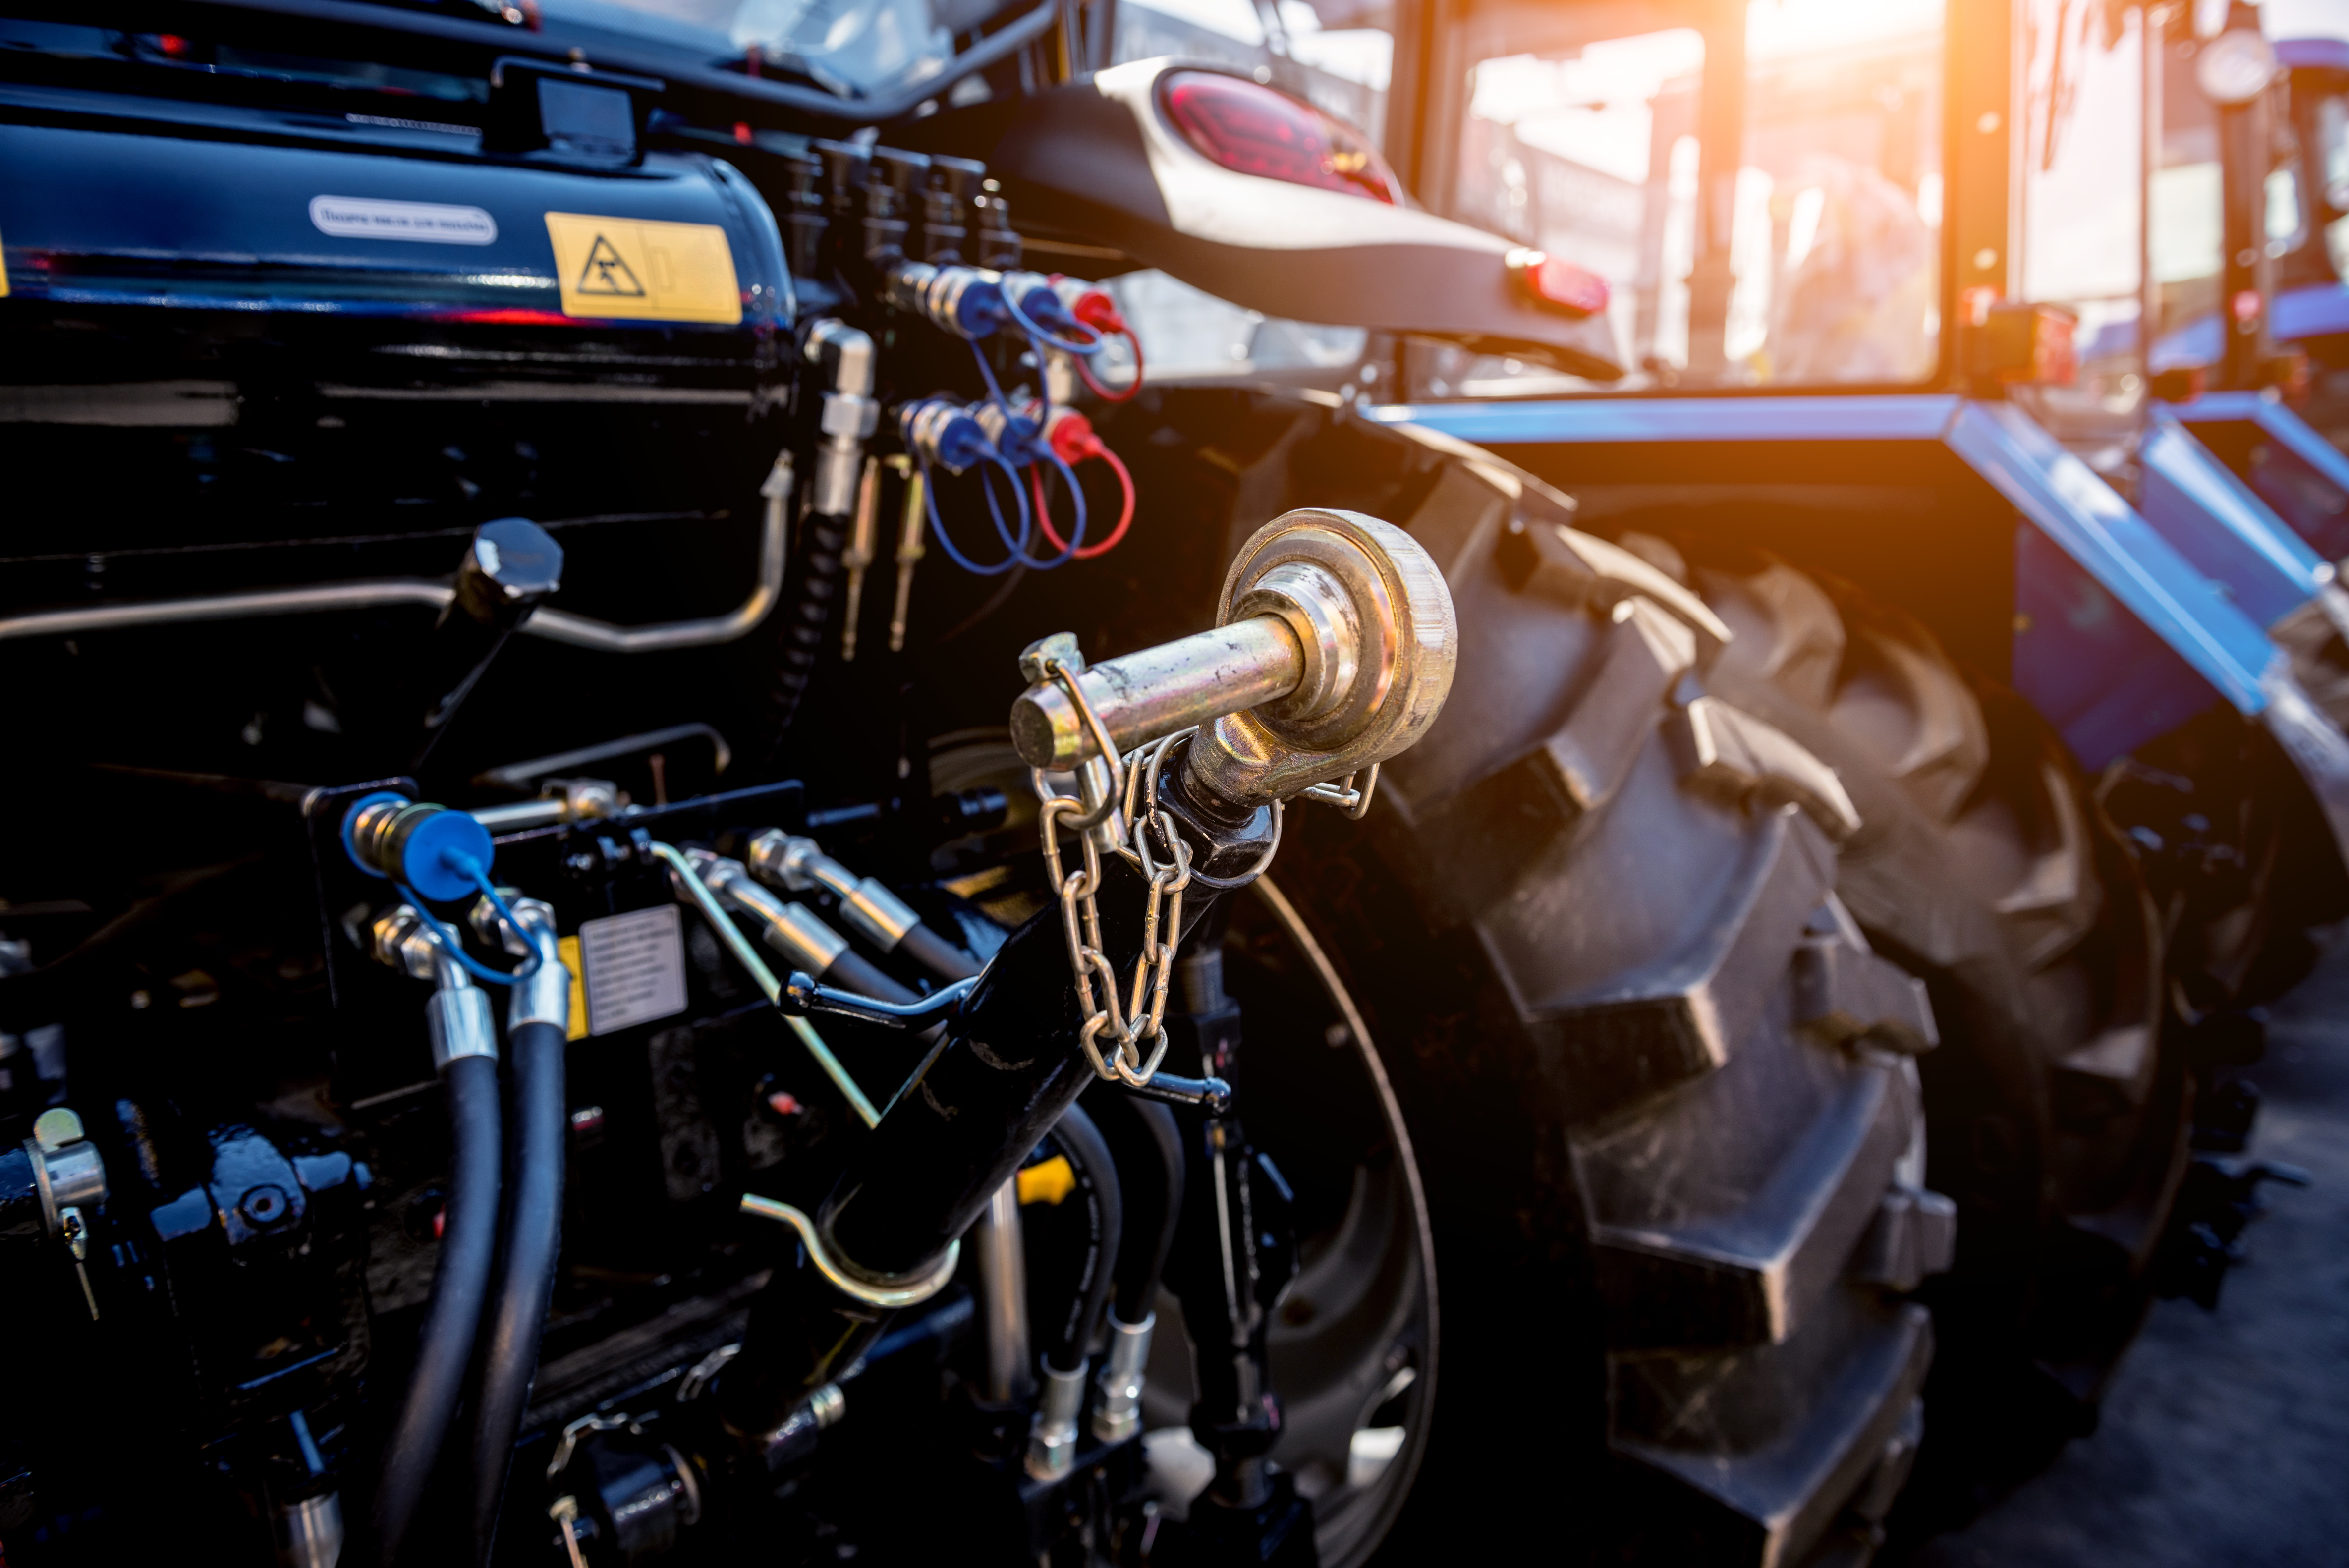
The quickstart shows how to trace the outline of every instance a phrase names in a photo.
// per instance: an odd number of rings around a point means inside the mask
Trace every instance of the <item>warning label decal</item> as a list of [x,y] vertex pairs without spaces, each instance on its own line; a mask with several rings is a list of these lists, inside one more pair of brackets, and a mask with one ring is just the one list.
[[725,232],[716,225],[652,222],[552,211],[545,213],[565,315],[736,325],[741,318],[740,288]]
[[589,1035],[601,1036],[684,1011],[688,1004],[681,931],[677,905],[667,903],[582,923],[578,933],[584,973],[584,994]]

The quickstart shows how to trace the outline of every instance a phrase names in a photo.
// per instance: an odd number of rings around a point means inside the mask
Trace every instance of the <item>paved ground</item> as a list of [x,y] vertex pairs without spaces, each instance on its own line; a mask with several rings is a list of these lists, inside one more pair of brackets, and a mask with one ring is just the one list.
[[2316,1179],[2311,1190],[2266,1187],[2271,1212],[2250,1231],[2251,1259],[2230,1272],[2216,1315],[2184,1301],[2159,1302],[2108,1395],[2100,1428],[1967,1531],[1935,1541],[1913,1560],[1919,1568],[2339,1568],[2349,1563],[2349,941],[2337,937],[2323,967],[2273,1011],[2267,1060],[2247,1073],[2265,1097],[2252,1154],[2304,1168]]

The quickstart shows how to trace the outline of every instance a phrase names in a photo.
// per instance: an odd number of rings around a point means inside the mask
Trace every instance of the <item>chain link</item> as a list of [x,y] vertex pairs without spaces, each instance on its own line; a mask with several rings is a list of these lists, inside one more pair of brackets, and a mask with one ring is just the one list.
[[[1063,927],[1081,1014],[1081,1046],[1100,1078],[1140,1088],[1151,1080],[1168,1049],[1163,1022],[1172,983],[1185,891],[1192,882],[1192,851],[1157,799],[1159,775],[1171,747],[1194,732],[1182,730],[1121,757],[1071,671],[1056,660],[1045,662],[1046,676],[1065,688],[1104,758],[1114,759],[1117,774],[1099,804],[1088,811],[1081,799],[1057,794],[1042,769],[1031,769],[1031,781],[1040,800],[1040,828],[1047,872],[1061,902]],[[1135,866],[1147,881],[1143,926],[1143,950],[1123,998],[1115,968],[1103,951],[1097,897],[1102,882],[1101,838],[1108,838],[1115,853]],[[1082,855],[1079,869],[1068,869],[1060,840],[1063,826],[1075,832]]]
[[[1191,849],[1158,800],[1159,776],[1173,748],[1197,732],[1185,728],[1122,755],[1070,666],[1049,655],[1041,661],[1042,678],[1065,689],[1111,778],[1090,810],[1081,798],[1058,794],[1043,769],[1030,769],[1031,782],[1040,803],[1039,822],[1047,872],[1060,898],[1065,936],[1083,1020],[1079,1043],[1102,1078],[1143,1088],[1153,1078],[1168,1047],[1162,1024],[1172,982],[1185,892],[1192,881]],[[1103,845],[1135,867],[1147,881],[1141,956],[1123,998],[1114,967],[1102,951],[1098,903]],[[1354,820],[1365,815],[1376,789],[1380,767],[1375,763],[1336,782],[1309,785],[1297,797],[1334,807]],[[1274,800],[1270,841],[1257,864],[1239,879],[1249,880],[1268,868],[1279,847],[1285,806]],[[1082,851],[1081,869],[1068,871],[1059,837],[1063,827],[1076,833]],[[1085,790],[1095,758],[1078,763],[1079,788]]]

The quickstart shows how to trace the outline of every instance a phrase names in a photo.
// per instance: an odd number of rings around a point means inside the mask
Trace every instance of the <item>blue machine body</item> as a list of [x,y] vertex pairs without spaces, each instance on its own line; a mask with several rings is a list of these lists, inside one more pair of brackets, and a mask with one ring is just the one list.
[[[1744,454],[1730,469],[1752,471],[1756,448],[1797,451],[1815,485],[1849,484],[1880,474],[1943,493],[1945,508],[1980,524],[2011,528],[2011,628],[2005,650],[2009,680],[2056,728],[2085,768],[2098,769],[2222,700],[2248,717],[2266,709],[2280,653],[2264,628],[2305,602],[2331,578],[2323,562],[2181,426],[2158,423],[2148,438],[2147,507],[2135,507],[2018,407],[1950,394],[1576,400],[1394,406],[1371,411],[1381,421],[1416,424],[1494,449],[1534,470],[1577,487],[1619,470],[1576,459],[1599,450],[1649,450],[1642,479],[1656,483],[1655,447],[1687,446],[1692,477],[1706,472],[1711,455]],[[1899,528],[1897,514],[1874,526]]]
[[2138,510],[2193,567],[2226,588],[2244,612],[2261,626],[2271,626],[2333,583],[2333,567],[2168,410],[2157,407],[2139,444]]
[[2171,417],[2191,432],[2288,525],[2319,559],[2334,562],[2349,557],[2349,460],[2303,418],[2270,392],[2210,393],[2174,407]]
[[[76,306],[137,305],[176,309],[419,319],[460,325],[608,330],[612,324],[658,321],[658,335],[719,359],[749,354],[736,347],[791,322],[790,282],[771,214],[742,178],[722,162],[696,154],[653,154],[621,170],[484,164],[449,155],[472,150],[448,134],[357,126],[255,124],[233,128],[254,140],[218,139],[227,127],[157,124],[158,135],[122,134],[128,127],[0,122],[0,163],[17,174],[0,189],[0,237],[5,237],[8,297]],[[619,223],[698,223],[724,231],[741,295],[738,322],[680,321],[636,307],[658,298],[661,281],[615,273],[599,282],[609,310],[596,318],[566,313],[547,213],[604,215]],[[124,104],[125,119],[222,117],[217,106]],[[30,89],[15,88],[7,112],[37,115]]]

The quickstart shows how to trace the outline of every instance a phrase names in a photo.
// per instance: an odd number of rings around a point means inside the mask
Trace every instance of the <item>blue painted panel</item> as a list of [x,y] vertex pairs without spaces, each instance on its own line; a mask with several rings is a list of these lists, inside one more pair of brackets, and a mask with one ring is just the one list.
[[2279,38],[2273,41],[2278,61],[2288,69],[2318,69],[2349,73],[2349,43],[2335,37],[2316,36],[2302,38]]
[[[2267,700],[2261,680],[2278,652],[2259,626],[2192,566],[2082,461],[2012,404],[1966,403],[1947,434],[1949,446],[2013,504],[2023,516],[2233,707],[2246,715],[2260,713]],[[2108,664],[2090,652],[2100,647],[2116,658],[2127,654],[2123,645],[2105,638],[2075,647],[2016,647],[2016,686],[2023,691],[2068,689],[2072,682],[2103,683],[2099,689],[2133,692],[2147,676],[2126,662]],[[2089,752],[2116,746],[2123,751],[2160,733],[2169,725],[2129,734],[2172,710],[2175,702],[2141,694],[2130,698],[2134,721],[2099,719],[2075,738],[2071,726],[2085,724],[2083,709],[2065,716],[2043,708],[2086,764]],[[2031,579],[2017,577],[2018,603],[2036,591]],[[2060,672],[2026,667],[2052,657],[2068,666]]]
[[2323,561],[2337,562],[2349,557],[2349,460],[2295,412],[2271,397],[2251,391],[2209,394],[2172,410],[2178,421],[2189,428],[2239,423],[2252,426],[2260,434],[2249,478],[2251,487]]
[[2167,411],[2157,408],[2139,445],[2139,510],[2147,523],[2172,544],[2194,569],[2228,590],[2237,604],[2258,624],[2268,627],[2305,603],[2333,578],[2333,571],[2281,519]]
[[2039,529],[2023,525],[2015,530],[2015,624],[2012,676],[2017,692],[2055,727],[2082,766],[2092,772],[2218,703],[2211,686]]
[[1853,441],[1943,443],[2021,513],[2029,527],[2018,558],[2017,606],[2024,622],[2040,629],[2015,641],[2015,684],[2092,769],[2165,732],[2220,697],[2248,716],[2265,707],[2264,676],[2278,651],[2230,594],[2246,593],[2258,614],[2281,614],[2305,600],[2312,558],[2293,549],[2279,525],[2181,430],[2170,429],[2160,481],[2167,522],[2227,573],[2220,587],[2088,468],[2015,406],[1942,395],[1759,397],[1619,398],[1391,406],[1368,412],[1382,423],[1412,423],[1485,446]]
[[1605,398],[1386,406],[1367,409],[1366,417],[1382,423],[1413,423],[1468,441],[1498,448],[1513,445],[1599,443],[1761,441],[1937,440],[1956,414],[1961,400],[1947,394],[1684,398]]
[[[2283,291],[2274,298],[2270,314],[2270,334],[2282,346],[2349,332],[2349,286],[2335,282],[2305,285]],[[2222,356],[2223,331],[2218,315],[2199,315],[2156,340],[2151,356],[2152,369],[2213,366]]]

